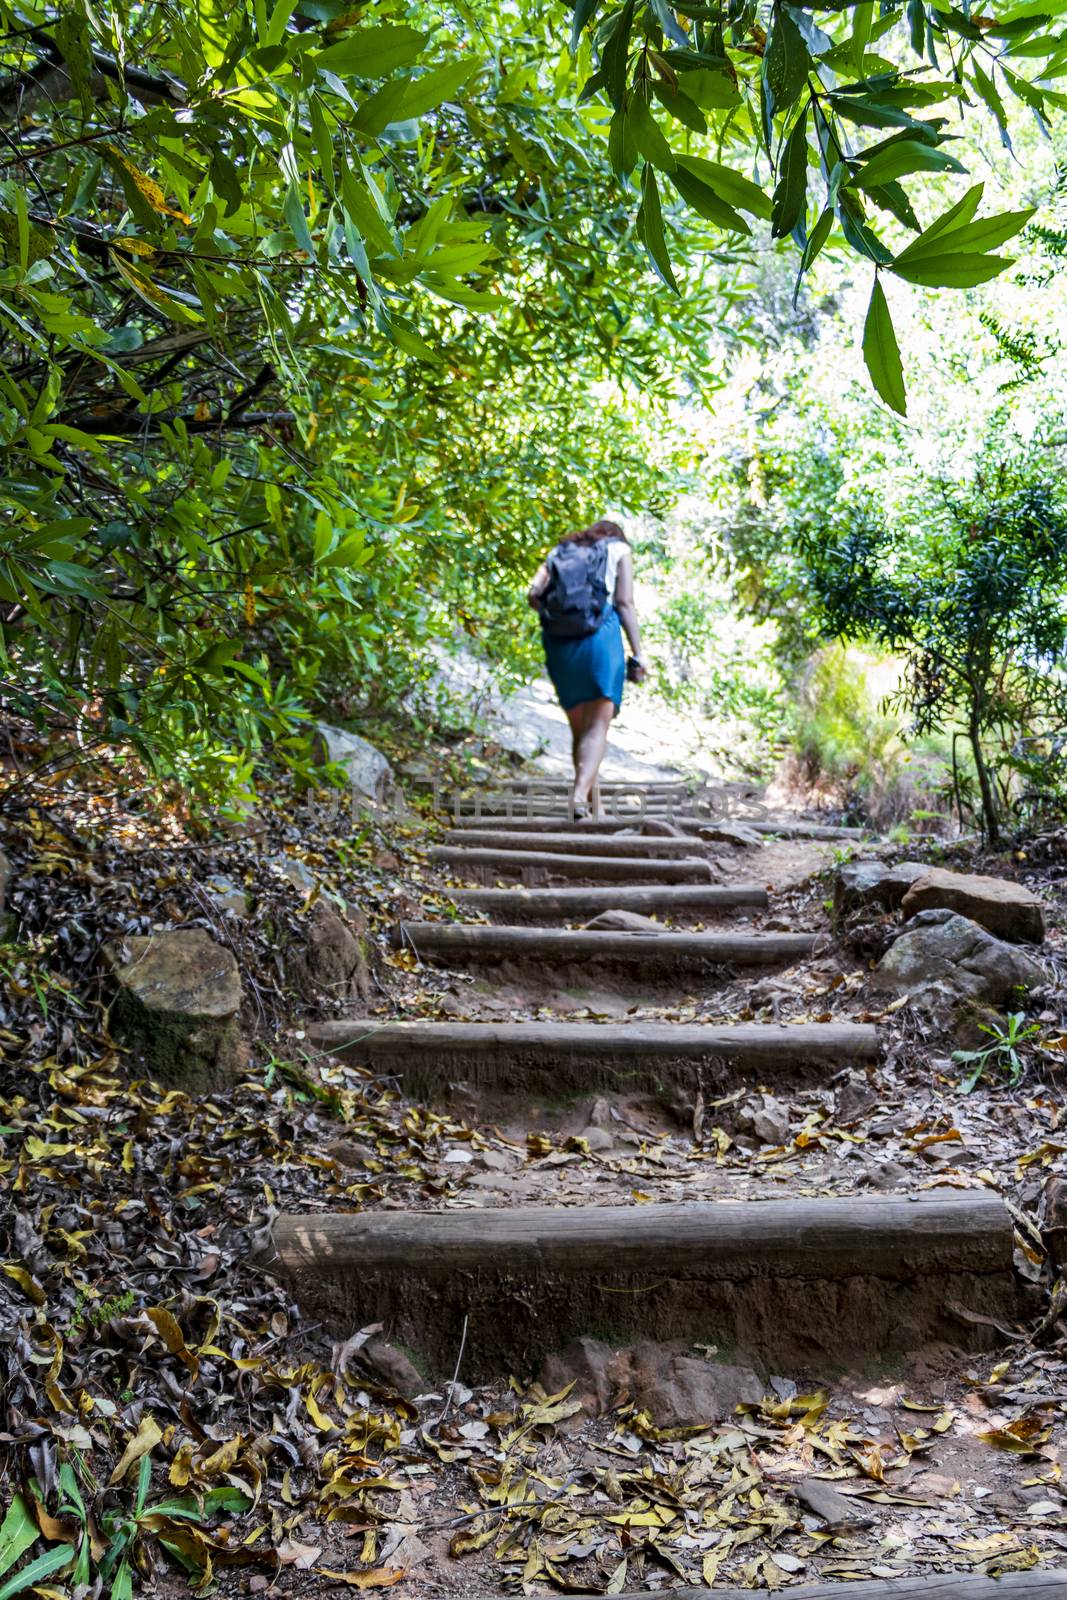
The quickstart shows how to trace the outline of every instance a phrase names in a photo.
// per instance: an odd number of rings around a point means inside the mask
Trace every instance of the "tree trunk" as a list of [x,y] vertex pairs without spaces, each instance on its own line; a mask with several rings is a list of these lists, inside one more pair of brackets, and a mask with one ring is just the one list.
[[979,721],[976,709],[972,709],[968,726],[968,736],[974,758],[981,798],[986,837],[989,845],[995,845],[999,839],[999,815],[992,783],[982,748]]

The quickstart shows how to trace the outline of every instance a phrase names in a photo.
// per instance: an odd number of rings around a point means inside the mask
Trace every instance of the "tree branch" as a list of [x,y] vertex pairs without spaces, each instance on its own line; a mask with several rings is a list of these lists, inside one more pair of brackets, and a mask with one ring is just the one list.
[[206,418],[198,417],[195,412],[160,414],[147,417],[125,410],[101,414],[62,416],[58,421],[87,434],[133,438],[143,434],[158,435],[164,425],[171,426],[181,423],[189,434],[253,429],[264,426],[279,426],[293,423],[295,419],[293,411],[241,411],[234,409],[224,415],[215,413]]

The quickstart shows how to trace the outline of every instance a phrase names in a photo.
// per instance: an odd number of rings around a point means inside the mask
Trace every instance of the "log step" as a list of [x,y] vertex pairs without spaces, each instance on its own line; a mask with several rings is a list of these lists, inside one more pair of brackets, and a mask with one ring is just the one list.
[[513,960],[641,965],[643,972],[672,972],[728,966],[762,966],[798,960],[812,954],[817,936],[806,933],[713,933],[669,930],[649,934],[550,928],[403,921],[396,925],[392,935],[395,946],[411,948],[419,958],[447,959],[454,962]]
[[673,809],[660,807],[614,813],[610,807],[600,818],[570,818],[567,813],[546,811],[528,815],[524,812],[513,816],[468,814],[452,819],[454,825],[448,835],[450,841],[460,842],[474,831],[492,832],[497,841],[501,833],[511,831],[523,834],[547,834],[564,829],[569,833],[604,835],[640,829],[643,820],[668,821],[688,835],[698,834],[700,829],[726,822],[741,825],[761,834],[793,839],[806,838],[818,840],[858,840],[869,837],[868,830],[782,818],[756,818],[740,815],[695,815],[684,805]]
[[[601,834],[570,830],[542,834],[536,839],[538,850],[556,854],[645,858],[700,857],[707,854],[707,848],[701,841],[689,837]],[[474,828],[449,830],[443,848],[483,849],[524,852],[529,848],[530,838],[521,831]]]
[[[997,1578],[975,1575],[973,1569],[959,1572],[936,1572],[891,1579],[870,1579],[789,1587],[781,1592],[789,1600],[1067,1600],[1067,1568],[1004,1572]],[[753,1589],[688,1587],[683,1586],[658,1591],[669,1600],[753,1600]],[[648,1600],[648,1590],[641,1592],[622,1592],[617,1600]]]
[[333,1020],[307,1026],[311,1045],[401,1079],[406,1093],[424,1099],[444,1098],[456,1081],[468,1088],[560,1097],[606,1089],[664,1094],[673,1103],[695,1100],[697,1089],[719,1091],[735,1083],[738,1075],[781,1074],[805,1067],[824,1066],[832,1070],[878,1060],[879,1038],[876,1027],[859,1024],[826,1024],[713,1026],[704,1024],[528,1022],[521,1023],[390,1021],[367,1019]]
[[594,916],[606,910],[625,910],[645,915],[666,914],[677,917],[736,910],[766,909],[768,902],[767,890],[758,884],[708,885],[679,884],[660,887],[636,885],[594,887],[578,886],[536,889],[512,888],[468,888],[456,891],[455,898],[462,906],[514,923],[565,921]]
[[430,850],[430,859],[438,865],[479,874],[497,876],[577,877],[598,881],[640,883],[691,883],[712,881],[713,868],[709,859],[692,856],[682,859],[652,857],[628,858],[597,854],[584,856],[548,852],[438,846]]
[[463,1374],[468,1382],[531,1372],[546,1351],[593,1332],[610,1341],[680,1339],[709,1342],[776,1372],[815,1364],[834,1367],[861,1353],[887,1358],[937,1339],[972,1349],[989,1347],[997,1337],[988,1320],[1011,1320],[1018,1312],[1011,1218],[1001,1199],[986,1191],[936,1191],[915,1195],[666,1204],[298,1214],[278,1217],[273,1234],[274,1264],[295,1281],[302,1303],[345,1330],[382,1321],[391,1335],[418,1351],[436,1376],[449,1375],[466,1328]]

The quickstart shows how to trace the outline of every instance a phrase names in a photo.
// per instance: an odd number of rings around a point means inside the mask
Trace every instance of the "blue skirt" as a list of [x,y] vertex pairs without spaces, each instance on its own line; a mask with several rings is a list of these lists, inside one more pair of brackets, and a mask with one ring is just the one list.
[[598,627],[593,633],[577,638],[561,638],[542,633],[547,669],[563,711],[567,711],[580,704],[597,699],[613,700],[617,713],[621,705],[625,676],[625,664],[621,625],[615,608],[609,604]]

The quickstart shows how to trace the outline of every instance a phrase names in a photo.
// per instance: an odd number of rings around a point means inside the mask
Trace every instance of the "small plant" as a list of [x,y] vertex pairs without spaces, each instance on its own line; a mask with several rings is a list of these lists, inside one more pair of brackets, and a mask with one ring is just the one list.
[[117,1317],[125,1316],[133,1309],[136,1299],[134,1292],[130,1289],[112,1298],[92,1303],[91,1292],[83,1286],[78,1289],[68,1331],[72,1334],[81,1330],[87,1323],[98,1330]]
[[58,1543],[36,1555],[12,1576],[4,1576],[40,1541],[40,1522],[46,1496],[36,1478],[12,1498],[0,1530],[0,1600],[9,1600],[32,1589],[38,1594],[57,1594],[56,1589],[36,1587],[45,1579],[59,1576],[80,1593],[95,1581],[94,1593],[104,1593],[112,1600],[133,1600],[135,1580],[151,1576],[153,1569],[151,1547],[156,1543],[190,1575],[203,1583],[210,1575],[210,1536],[197,1536],[193,1526],[207,1522],[214,1512],[240,1512],[249,1508],[249,1498],[235,1487],[221,1487],[199,1495],[173,1496],[150,1504],[148,1498],[152,1468],[151,1454],[142,1455],[132,1497],[125,1491],[125,1504],[105,1505],[103,1491],[83,1462],[79,1461],[81,1480],[70,1461],[60,1464],[56,1482],[58,1522],[64,1529]]
[[981,1023],[981,1031],[991,1036],[991,1043],[976,1050],[953,1052],[952,1060],[968,1068],[958,1085],[963,1093],[970,1093],[985,1075],[998,1071],[1003,1074],[1009,1087],[1016,1087],[1025,1073],[1025,1062],[1019,1048],[1040,1032],[1036,1024],[1026,1024],[1023,1012],[1016,1012],[1008,1015],[1006,1028]]

